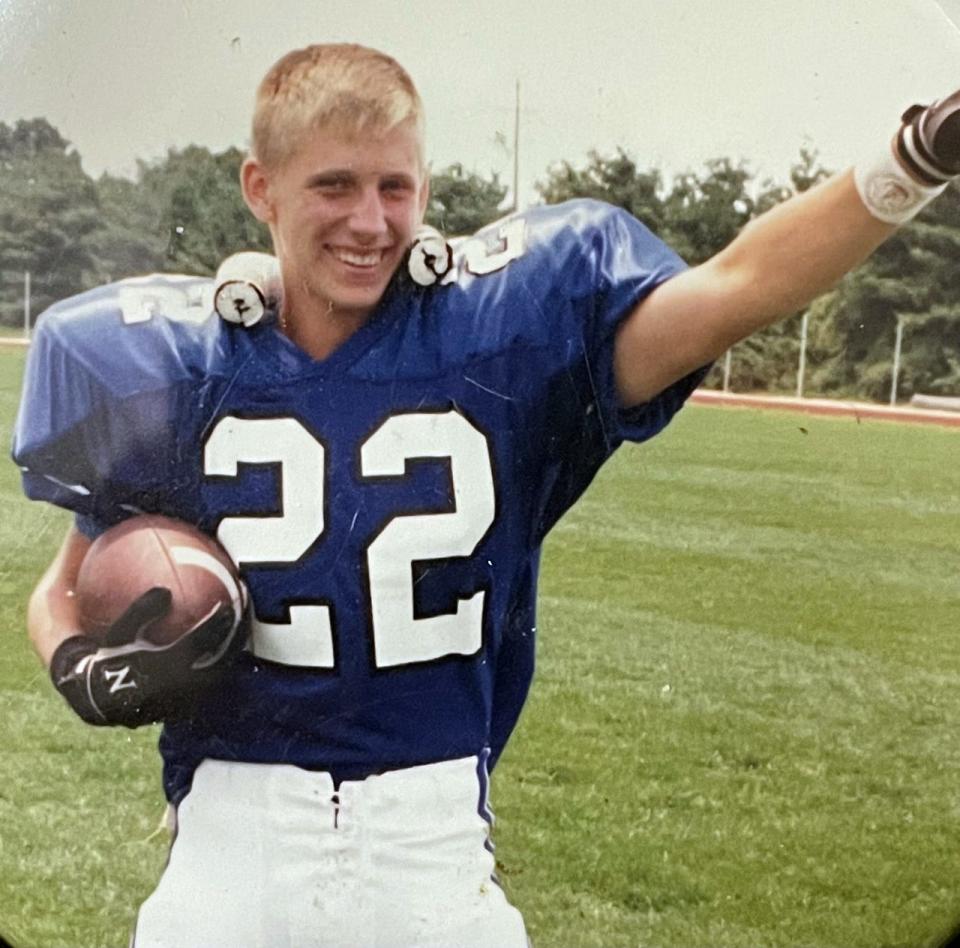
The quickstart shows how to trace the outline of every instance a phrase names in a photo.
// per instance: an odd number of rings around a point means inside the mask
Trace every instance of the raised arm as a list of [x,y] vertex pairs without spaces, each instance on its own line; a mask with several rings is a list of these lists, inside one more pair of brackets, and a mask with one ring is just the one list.
[[908,110],[890,151],[874,164],[842,173],[776,207],[750,223],[728,247],[709,260],[660,286],[627,317],[618,334],[615,351],[615,371],[619,394],[626,407],[647,401],[677,379],[720,356],[733,343],[805,306],[869,256],[874,249],[937,194],[960,169],[960,92],[928,108]]

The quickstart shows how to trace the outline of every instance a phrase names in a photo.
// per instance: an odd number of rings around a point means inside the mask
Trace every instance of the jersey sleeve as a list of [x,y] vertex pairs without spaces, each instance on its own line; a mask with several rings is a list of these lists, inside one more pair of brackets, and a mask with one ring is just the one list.
[[544,408],[541,447],[545,460],[541,481],[547,486],[540,520],[543,534],[581,494],[602,464],[623,441],[644,442],[664,429],[709,370],[708,364],[674,383],[645,403],[625,410],[616,391],[613,354],[617,329],[634,307],[660,285],[687,268],[684,260],[628,212],[594,201],[576,201],[552,210],[562,212],[562,225],[554,226],[543,246],[533,245],[534,262],[552,275],[549,293],[542,287],[541,294],[553,317],[555,341],[551,346],[549,394]]
[[[613,349],[616,332],[622,322],[642,300],[660,285],[688,267],[674,251],[637,219],[625,211],[592,201],[572,202],[570,235],[562,244],[565,271],[570,274],[574,324],[568,327],[567,338],[573,342],[570,353],[571,363],[581,357],[589,364],[592,395],[613,448],[624,440],[645,441],[663,429],[709,369],[707,365],[670,386],[646,403],[627,409],[622,408],[617,394],[613,368]],[[573,248],[565,246],[574,237],[579,245]],[[571,350],[581,347],[579,355]]]
[[[38,321],[26,365],[21,401],[13,435],[13,458],[21,470],[23,489],[29,498],[43,500],[76,512],[80,529],[101,529],[135,512],[162,510],[169,499],[184,489],[185,468],[176,464],[178,439],[191,412],[204,397],[199,379],[208,346],[198,329],[200,309],[190,313],[188,290],[208,281],[164,277],[151,281],[130,281],[95,290],[51,307]],[[164,313],[176,307],[179,321],[169,320]]]
[[642,442],[661,432],[710,370],[712,364],[706,364],[670,385],[647,402],[630,408],[623,408],[617,394],[613,368],[613,350],[616,331],[626,316],[659,285],[687,268],[686,262],[635,218],[623,211],[616,211],[607,221],[596,260],[595,279],[601,291],[595,304],[598,308],[594,359],[596,369],[598,406],[605,416],[612,448],[623,441]]

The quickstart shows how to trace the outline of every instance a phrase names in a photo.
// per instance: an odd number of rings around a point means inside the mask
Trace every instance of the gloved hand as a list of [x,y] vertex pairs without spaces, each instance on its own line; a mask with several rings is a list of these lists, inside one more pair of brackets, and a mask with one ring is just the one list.
[[944,184],[960,173],[960,89],[951,95],[928,106],[914,105],[903,114],[901,126],[896,138],[895,153],[897,158],[909,174],[925,186],[936,187]]
[[169,589],[159,587],[148,591],[135,601],[111,627],[103,645],[80,633],[61,642],[51,658],[50,675],[56,688],[82,720],[95,725],[122,725],[133,728],[185,712],[194,698],[216,684],[244,646],[249,628],[245,607],[239,615],[231,605],[221,605],[170,644],[156,645],[145,636],[151,626],[170,610],[171,596]]

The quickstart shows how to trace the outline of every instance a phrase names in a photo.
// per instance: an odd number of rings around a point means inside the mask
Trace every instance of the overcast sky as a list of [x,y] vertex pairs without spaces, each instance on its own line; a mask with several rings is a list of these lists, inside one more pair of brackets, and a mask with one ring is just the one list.
[[534,200],[533,184],[555,160],[583,161],[590,147],[606,152],[623,145],[643,167],[658,165],[671,174],[720,155],[748,159],[754,171],[783,181],[802,144],[819,149],[823,163],[834,169],[887,140],[903,107],[918,99],[926,101],[960,86],[960,35],[943,11],[960,23],[960,0],[715,0],[533,0],[502,2],[274,0],[272,16],[260,0],[0,0],[0,121],[44,115],[77,147],[88,173],[134,173],[134,159],[162,157],[168,147],[196,142],[215,149],[246,145],[254,88],[268,67],[287,50],[315,41],[350,40],[378,47],[396,56],[411,72],[426,102],[429,156],[436,168],[460,159],[469,169],[510,180],[515,82],[521,82],[521,199]]

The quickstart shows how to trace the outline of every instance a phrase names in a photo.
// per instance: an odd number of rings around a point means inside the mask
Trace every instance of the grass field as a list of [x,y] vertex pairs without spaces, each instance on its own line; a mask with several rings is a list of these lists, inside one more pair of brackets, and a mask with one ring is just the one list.
[[[538,677],[523,722],[494,779],[498,856],[505,886],[526,917],[537,948],[640,946],[912,946],[925,944],[960,912],[960,480],[957,430],[692,406],[653,444],[622,451],[548,541],[542,586]],[[21,948],[124,946],[136,905],[161,872],[166,840],[153,832],[162,814],[155,730],[121,732],[88,728],[74,720],[53,692],[24,642],[23,615],[27,593],[62,535],[64,515],[20,500],[15,468],[0,470],[5,515],[0,526],[0,585],[4,646],[0,655],[0,929]],[[0,421],[8,443],[22,353],[0,352]]]

